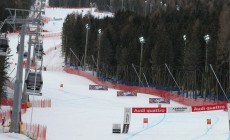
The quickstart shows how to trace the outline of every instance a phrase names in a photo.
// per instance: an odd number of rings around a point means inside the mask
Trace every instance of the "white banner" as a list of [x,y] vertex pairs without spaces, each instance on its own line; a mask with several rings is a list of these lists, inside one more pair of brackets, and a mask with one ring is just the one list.
[[230,103],[227,103],[228,114],[229,126],[229,132],[230,130]]
[[230,103],[227,103],[228,115],[229,121],[230,119]]
[[113,124],[112,128],[112,132],[115,133],[121,133],[121,124]]
[[167,113],[184,113],[191,112],[191,107],[167,107]]
[[125,108],[124,111],[124,124],[130,124],[131,114],[131,108]]

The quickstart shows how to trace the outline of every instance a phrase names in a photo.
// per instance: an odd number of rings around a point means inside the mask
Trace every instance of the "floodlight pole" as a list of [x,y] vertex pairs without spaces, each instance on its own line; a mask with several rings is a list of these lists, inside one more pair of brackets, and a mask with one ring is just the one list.
[[147,10],[146,12],[147,8],[147,0],[145,0],[145,18],[147,14]]
[[185,66],[185,56],[186,48],[186,44],[187,36],[185,35],[183,35],[184,44],[185,44],[184,48],[183,51],[184,49],[183,56],[183,70]]
[[140,59],[139,72],[139,78],[140,76],[139,81],[139,85],[140,87],[141,79],[141,75],[142,71],[141,73],[142,68],[140,67],[142,67],[142,63],[143,51],[143,45],[145,42],[145,40],[143,36],[139,38],[139,40],[141,44],[141,50]]
[[22,24],[22,29],[20,35],[21,35],[20,40],[20,45],[18,57],[17,72],[15,84],[14,97],[13,107],[12,112],[12,118],[10,128],[10,132],[19,133],[20,114],[21,110],[21,104],[22,90],[22,86],[23,80],[22,82],[23,70],[23,57],[24,49],[25,31],[25,24],[26,23]]
[[209,34],[206,34],[204,37],[205,43],[206,41],[205,52],[205,86],[204,99],[206,99],[206,96],[208,95],[206,95],[208,91],[207,92],[208,78],[207,80],[208,76],[208,45],[210,38]]
[[99,69],[100,55],[100,51],[101,39],[101,35],[102,33],[100,28],[98,31],[98,48],[97,61],[97,65],[96,63],[97,67],[97,77],[99,73]]
[[86,70],[86,61],[87,53],[88,39],[88,35],[89,25],[87,23],[85,27],[86,27],[86,38],[85,49],[84,62],[84,70]]

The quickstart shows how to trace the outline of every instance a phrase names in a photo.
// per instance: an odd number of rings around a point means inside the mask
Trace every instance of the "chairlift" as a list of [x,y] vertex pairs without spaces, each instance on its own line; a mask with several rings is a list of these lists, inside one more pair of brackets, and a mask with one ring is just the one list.
[[42,60],[43,55],[45,55],[44,51],[43,50],[43,45],[39,44],[40,45],[36,45],[34,49],[36,58],[39,60]]
[[24,52],[24,55],[23,53],[24,58],[27,58],[28,54],[28,52]]
[[16,49],[17,49],[16,53],[18,53],[19,52],[20,44],[18,44]]
[[35,53],[43,52],[43,45],[41,44],[37,45],[36,45],[34,49],[35,51]]
[[9,42],[5,34],[3,37],[1,34],[0,39],[0,56],[7,56],[9,52],[9,46],[8,42]]
[[43,84],[42,76],[41,72],[34,72],[30,71],[30,73],[29,71],[26,77],[25,83],[26,89],[26,94],[31,95],[35,95],[40,96],[42,95],[41,91]]
[[40,52],[35,54],[37,60],[38,59],[40,62],[42,60],[43,56],[44,55]]

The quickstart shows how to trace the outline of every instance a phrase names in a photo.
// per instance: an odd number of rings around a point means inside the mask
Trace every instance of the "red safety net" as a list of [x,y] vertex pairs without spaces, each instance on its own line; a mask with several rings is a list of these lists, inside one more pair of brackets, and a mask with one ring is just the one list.
[[224,101],[218,101],[201,99],[197,99],[187,98],[183,96],[173,93],[168,91],[151,88],[147,87],[131,86],[124,85],[115,83],[113,83],[106,81],[102,81],[96,77],[89,73],[76,69],[65,67],[64,69],[67,73],[74,74],[85,77],[86,78],[90,80],[99,85],[104,85],[109,87],[110,88],[114,88],[119,90],[132,91],[138,92],[140,93],[149,94],[157,96],[164,98],[168,98],[176,102],[183,104],[183,105],[192,106],[197,105],[195,106],[210,105],[216,104],[227,103]]

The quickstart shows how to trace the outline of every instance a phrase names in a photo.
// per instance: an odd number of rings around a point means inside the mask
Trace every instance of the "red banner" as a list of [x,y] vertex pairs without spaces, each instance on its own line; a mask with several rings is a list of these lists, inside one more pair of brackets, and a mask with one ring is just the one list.
[[226,104],[216,104],[218,105],[213,105],[199,106],[192,106],[192,112],[206,111],[219,110],[226,110],[227,108]]
[[195,100],[191,98],[187,98],[183,96],[176,94],[172,94],[171,92],[157,89],[145,87],[131,86],[124,85],[117,83],[111,83],[107,81],[102,81],[100,80],[95,76],[87,72],[76,69],[65,67],[64,68],[64,72],[65,70],[68,74],[69,73],[82,76],[87,78],[97,84],[101,85],[105,85],[109,87],[110,88],[115,88],[119,90],[130,91],[134,91],[142,93],[144,93],[157,96],[164,98],[167,98],[174,101],[187,106],[191,106],[198,105],[196,106],[206,105],[221,104],[228,103],[225,101],[216,101],[201,99],[197,99]]
[[141,108],[135,107],[137,108],[132,108],[132,113],[166,113],[166,108],[159,108],[155,107]]

